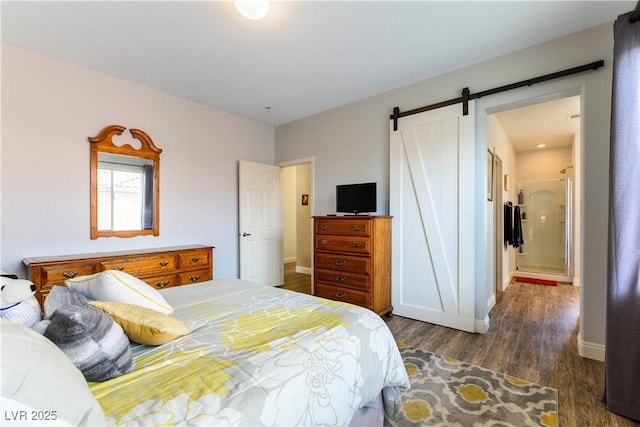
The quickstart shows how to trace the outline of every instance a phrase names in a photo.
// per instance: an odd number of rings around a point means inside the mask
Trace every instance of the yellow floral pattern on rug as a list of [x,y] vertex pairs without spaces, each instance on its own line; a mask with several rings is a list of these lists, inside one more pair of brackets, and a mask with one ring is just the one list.
[[429,425],[460,427],[472,426],[476,427],[497,425],[518,427],[527,426],[558,427],[558,395],[556,390],[524,380],[433,353],[423,351],[399,344],[405,367],[411,383],[411,389],[401,396],[402,404],[394,418],[385,417],[385,427],[407,427]]

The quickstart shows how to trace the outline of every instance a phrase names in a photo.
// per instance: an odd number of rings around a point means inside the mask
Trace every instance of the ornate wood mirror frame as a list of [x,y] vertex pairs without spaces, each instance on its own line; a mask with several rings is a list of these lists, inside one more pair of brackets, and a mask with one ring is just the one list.
[[[88,138],[90,145],[90,181],[91,191],[90,195],[91,225],[90,236],[92,240],[101,237],[130,237],[142,235],[159,235],[159,174],[161,149],[157,148],[149,136],[143,131],[136,129],[130,129],[131,135],[142,143],[139,150],[128,144],[117,146],[112,141],[113,135],[121,135],[126,128],[119,125],[111,125],[104,128],[98,136]],[[128,217],[133,221],[122,221]],[[126,176],[119,180],[117,176]]]

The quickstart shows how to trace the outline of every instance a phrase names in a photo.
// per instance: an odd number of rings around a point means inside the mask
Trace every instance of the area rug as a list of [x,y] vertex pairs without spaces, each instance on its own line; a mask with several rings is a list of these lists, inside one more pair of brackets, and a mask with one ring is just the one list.
[[402,395],[402,403],[393,419],[385,418],[385,427],[418,426],[478,427],[487,426],[554,426],[558,426],[558,395],[555,389],[539,385],[500,373],[433,353],[399,345],[400,349],[411,384],[411,389]]
[[518,282],[536,284],[550,286],[558,286],[558,281],[540,279],[524,277],[518,277],[516,276],[515,280]]

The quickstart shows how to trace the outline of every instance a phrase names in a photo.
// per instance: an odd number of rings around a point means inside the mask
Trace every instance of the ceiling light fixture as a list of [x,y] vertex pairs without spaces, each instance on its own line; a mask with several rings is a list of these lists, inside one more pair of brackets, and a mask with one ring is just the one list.
[[270,8],[269,0],[234,0],[235,6],[240,13],[247,18],[253,20],[257,20],[261,19],[266,16],[269,12]]
[[547,144],[543,144],[545,143],[541,144],[537,144],[536,147],[537,148],[543,148],[547,146]]

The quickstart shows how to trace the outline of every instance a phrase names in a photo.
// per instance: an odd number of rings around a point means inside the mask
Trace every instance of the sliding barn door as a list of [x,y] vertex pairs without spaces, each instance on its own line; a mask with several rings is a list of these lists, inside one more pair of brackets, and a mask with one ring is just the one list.
[[393,276],[392,299],[394,314],[470,332],[474,332],[474,301],[475,297],[474,264],[474,103],[469,103],[469,115],[463,117],[461,104],[451,106],[399,119],[397,132],[393,130],[393,121],[390,133],[390,213],[394,218],[393,229]]
[[275,286],[283,284],[282,223],[280,188],[280,168],[276,166],[245,161],[239,161],[239,214],[240,278],[262,284]]

